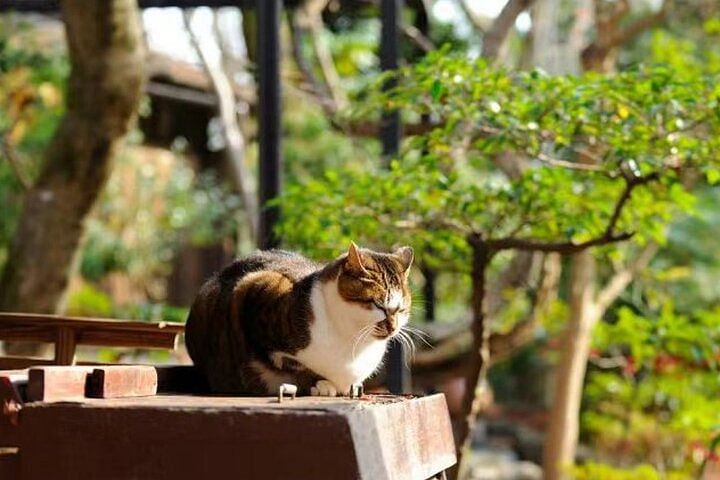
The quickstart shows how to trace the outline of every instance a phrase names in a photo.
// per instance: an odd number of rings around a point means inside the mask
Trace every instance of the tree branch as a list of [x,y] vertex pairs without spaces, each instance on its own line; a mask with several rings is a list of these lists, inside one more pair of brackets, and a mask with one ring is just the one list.
[[581,58],[586,70],[599,70],[612,51],[648,29],[658,24],[664,20],[672,5],[673,0],[665,0],[660,10],[637,20],[623,29],[618,28],[620,21],[627,13],[629,9],[624,1],[617,5],[615,11],[607,15],[602,15],[596,6],[596,20],[597,38],[582,51]]
[[213,65],[190,24],[191,12],[185,12],[183,16],[184,25],[194,49],[207,73],[218,99],[218,111],[226,144],[225,149],[229,161],[232,166],[236,184],[244,204],[252,238],[257,239],[259,216],[259,210],[251,178],[251,174],[245,163],[245,140],[237,121],[236,100],[230,81],[222,68]]
[[509,0],[493,23],[491,28],[483,38],[483,46],[482,53],[483,57],[494,60],[498,57],[501,49],[508,35],[519,15],[533,4],[534,0]]
[[[544,257],[541,278],[533,302],[532,308],[525,318],[517,322],[508,332],[491,334],[489,342],[491,364],[506,359],[533,340],[538,321],[553,302],[557,295],[561,270],[560,260],[558,256],[552,254]],[[472,334],[464,327],[463,329],[438,342],[434,348],[418,351],[413,359],[412,367],[414,373],[424,375],[466,364],[470,358],[472,343]]]
[[665,20],[671,2],[666,0],[659,11],[639,19],[632,23],[622,30],[618,31],[611,37],[607,46],[610,48],[621,46],[641,33],[651,28]]
[[335,67],[331,52],[323,37],[323,26],[322,19],[319,14],[309,19],[309,28],[311,41],[327,90],[330,94],[336,106],[336,110],[341,109],[346,105],[347,99],[343,90],[340,84],[340,78]]
[[505,250],[512,249],[529,251],[552,252],[563,254],[570,254],[579,252],[588,248],[614,243],[630,239],[634,234],[634,232],[625,232],[615,235],[604,235],[587,241],[578,243],[570,242],[547,242],[531,239],[507,238],[485,240],[490,247],[496,250]]
[[643,269],[648,265],[659,249],[658,245],[654,243],[650,243],[645,247],[631,264],[626,268],[616,273],[607,283],[597,295],[596,300],[596,304],[600,311],[605,311],[619,296],[632,281],[635,277],[637,273]]
[[623,191],[615,206],[609,222],[605,232],[605,237],[611,237],[613,234],[618,221],[624,207],[630,199],[635,188],[646,184],[656,180],[660,177],[658,172],[654,172],[642,177],[632,177],[628,180],[626,176],[626,183]]
[[0,150],[7,160],[16,177],[25,191],[29,190],[32,186],[32,182],[25,174],[21,166],[20,167],[21,162],[17,154],[8,137],[8,132],[6,131],[0,133]]
[[422,33],[419,29],[414,26],[410,25],[402,25],[402,31],[403,35],[409,39],[424,52],[428,53],[435,50],[437,48],[430,39]]
[[469,0],[457,0],[460,8],[472,26],[478,31],[484,35],[487,34],[488,30],[491,28],[489,19],[484,17],[479,16],[473,12],[469,5]]

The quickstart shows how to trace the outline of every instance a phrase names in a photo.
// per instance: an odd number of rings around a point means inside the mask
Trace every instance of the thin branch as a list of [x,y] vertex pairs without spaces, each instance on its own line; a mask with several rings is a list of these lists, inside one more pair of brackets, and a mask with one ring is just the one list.
[[259,217],[259,210],[255,193],[251,180],[251,174],[245,163],[245,140],[237,121],[236,100],[230,81],[221,67],[214,66],[190,25],[191,12],[185,12],[183,16],[184,25],[194,49],[207,73],[218,99],[218,111],[226,145],[225,151],[232,166],[236,184],[244,204],[252,238],[257,239]]
[[[331,52],[324,38],[324,24],[322,18],[322,13],[327,7],[329,0],[305,0],[295,13],[293,17],[291,26],[295,31],[293,35],[293,51],[296,61],[301,58],[305,65],[297,64],[306,78],[315,77],[311,73],[311,67],[302,54],[302,41],[303,33],[309,33],[310,43],[321,72],[324,84],[323,93],[327,92],[334,103],[335,111],[343,108],[347,102],[347,98],[340,84],[340,78],[335,67]],[[317,88],[319,82],[315,78],[312,83]]]
[[641,33],[655,26],[664,21],[668,13],[671,2],[666,0],[659,11],[639,19],[629,25],[625,28],[619,31],[616,31],[609,41],[608,47],[612,48],[620,46],[624,44]]
[[511,330],[504,334],[498,334],[491,336],[491,346],[492,361],[496,362],[509,357],[534,339],[534,335],[538,322],[548,310],[553,302],[557,297],[561,271],[561,263],[558,254],[547,254],[543,260],[541,278],[531,309],[526,318],[515,324]]
[[493,23],[491,28],[483,38],[483,46],[482,53],[483,57],[490,59],[497,59],[501,50],[510,31],[514,25],[519,15],[533,4],[534,0],[509,0]]
[[315,75],[308,59],[304,54],[302,47],[303,38],[306,28],[301,25],[303,23],[299,16],[299,11],[294,12],[288,22],[291,35],[291,49],[294,61],[298,69],[304,80],[309,86],[315,99],[327,116],[331,118],[335,116],[337,112],[337,105],[336,103],[320,80]]
[[597,165],[573,162],[555,158],[543,153],[540,153],[535,157],[542,162],[551,166],[559,167],[574,170],[597,172],[605,173],[603,168]]
[[548,242],[532,239],[523,239],[511,237],[496,239],[484,239],[477,233],[471,234],[467,240],[472,244],[484,243],[489,248],[496,251],[512,249],[529,251],[554,252],[565,254],[573,254],[592,247],[605,245],[630,239],[635,232],[624,232],[616,234],[615,231],[624,207],[631,198],[633,190],[639,186],[647,184],[659,178],[657,171],[642,177],[633,177],[626,180],[625,187],[616,203],[606,228],[601,236],[580,243],[570,242]]
[[427,53],[436,50],[436,47],[430,39],[422,33],[419,29],[414,26],[410,25],[402,25],[402,33],[424,52]]
[[579,252],[592,247],[610,244],[627,240],[633,237],[634,232],[625,232],[615,235],[605,235],[583,242],[578,243],[572,242],[547,242],[531,239],[506,238],[486,240],[485,241],[489,247],[497,251],[502,250],[514,249],[527,251],[556,252],[562,254],[571,254]]
[[457,0],[460,8],[470,23],[476,30],[485,35],[491,27],[491,23],[489,19],[480,16],[473,12],[469,4],[469,0]]
[[658,245],[654,243],[650,243],[645,247],[631,264],[626,268],[616,273],[607,283],[597,295],[596,304],[601,311],[605,311],[617,298],[633,280],[639,271],[643,269],[648,265],[659,249]]
[[617,28],[621,19],[629,10],[622,8],[622,3],[616,7],[615,11],[608,15],[602,15],[596,5],[596,20],[597,38],[584,49],[581,55],[583,63],[586,69],[596,68],[606,60],[612,51],[645,31],[664,21],[673,4],[673,0],[665,0],[660,10],[637,20],[623,29]]
[[626,204],[630,199],[635,188],[642,185],[649,183],[658,179],[659,175],[656,171],[643,177],[633,177],[629,179],[626,179],[626,183],[622,193],[615,206],[609,222],[605,232],[606,237],[612,236],[623,209]]
[[8,137],[8,131],[0,133],[0,150],[7,160],[16,177],[24,190],[29,190],[32,186],[32,182],[26,175],[20,165],[22,163],[17,154]]
[[[555,299],[557,295],[561,270],[560,260],[556,255],[552,254],[544,257],[540,281],[533,299],[533,304],[526,317],[516,323],[508,332],[491,334],[489,342],[491,365],[506,359],[533,340],[538,321],[547,310]],[[425,349],[417,352],[412,365],[413,371],[425,375],[468,364],[472,353],[472,334],[463,323],[457,331],[441,340],[431,349]]]

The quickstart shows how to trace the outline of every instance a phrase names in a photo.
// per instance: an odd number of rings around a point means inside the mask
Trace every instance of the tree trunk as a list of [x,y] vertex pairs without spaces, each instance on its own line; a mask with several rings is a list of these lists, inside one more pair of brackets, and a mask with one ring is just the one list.
[[481,239],[475,239],[471,244],[473,252],[472,277],[472,301],[473,321],[472,325],[473,341],[473,348],[471,357],[471,363],[465,383],[465,391],[463,401],[463,412],[465,416],[458,430],[457,443],[458,464],[451,474],[455,478],[462,478],[467,470],[467,457],[470,451],[473,432],[481,409],[487,371],[489,364],[489,337],[490,331],[486,322],[486,307],[485,298],[487,288],[486,284],[487,270],[493,255]]
[[21,218],[11,246],[7,263],[0,279],[0,309],[30,312],[52,312],[58,310],[83,233],[83,222],[108,178],[113,157],[134,116],[142,90],[144,54],[139,14],[135,0],[65,0],[61,4],[72,67],[67,89],[67,110],[46,152],[43,166],[36,182],[26,195]]
[[556,368],[554,400],[550,416],[549,428],[544,443],[543,462],[544,476],[545,480],[558,480],[564,478],[567,467],[573,465],[579,430],[579,415],[584,379],[590,346],[592,330],[599,318],[599,308],[595,301],[595,261],[590,250],[573,255],[571,264],[570,316],[561,347],[561,356],[559,364]]

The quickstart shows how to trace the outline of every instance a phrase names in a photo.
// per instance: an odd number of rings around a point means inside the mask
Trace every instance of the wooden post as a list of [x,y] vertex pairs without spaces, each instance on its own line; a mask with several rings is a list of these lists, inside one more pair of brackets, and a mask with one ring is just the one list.
[[75,333],[71,327],[59,327],[57,330],[57,339],[55,343],[55,361],[56,365],[74,365],[75,361],[76,341]]
[[257,0],[258,26],[258,110],[259,132],[259,191],[260,215],[258,245],[262,250],[279,246],[279,240],[274,233],[274,228],[279,218],[279,209],[275,207],[268,207],[267,202],[277,197],[280,191],[281,177],[281,123],[280,44],[280,22],[281,0]]

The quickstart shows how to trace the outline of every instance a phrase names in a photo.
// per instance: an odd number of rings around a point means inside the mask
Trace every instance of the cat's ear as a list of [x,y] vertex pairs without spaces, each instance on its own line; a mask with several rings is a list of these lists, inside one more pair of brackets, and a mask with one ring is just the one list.
[[412,248],[408,246],[404,246],[397,249],[393,253],[400,261],[404,268],[404,272],[407,274],[409,271],[414,259],[414,253]]
[[362,273],[367,272],[362,262],[362,258],[359,249],[355,243],[351,242],[347,253],[346,262],[346,266],[348,270],[358,273]]

